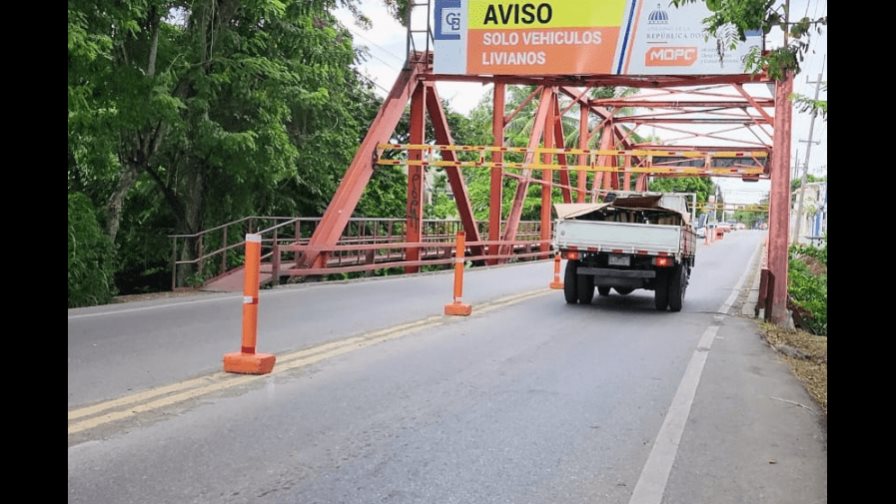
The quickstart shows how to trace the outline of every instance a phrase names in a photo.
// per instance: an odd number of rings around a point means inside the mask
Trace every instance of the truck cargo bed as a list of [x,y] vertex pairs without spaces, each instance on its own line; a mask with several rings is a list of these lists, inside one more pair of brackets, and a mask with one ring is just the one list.
[[556,231],[556,246],[561,249],[573,247],[580,249],[593,249],[598,252],[606,252],[656,255],[662,254],[676,255],[681,252],[682,226],[668,225],[578,220],[562,220],[557,223]]

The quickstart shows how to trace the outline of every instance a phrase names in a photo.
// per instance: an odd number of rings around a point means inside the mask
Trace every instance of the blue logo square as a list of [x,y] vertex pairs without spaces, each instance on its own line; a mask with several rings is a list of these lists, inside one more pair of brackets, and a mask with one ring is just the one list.
[[435,27],[434,40],[460,40],[461,26],[461,9],[460,0],[436,0],[435,7]]

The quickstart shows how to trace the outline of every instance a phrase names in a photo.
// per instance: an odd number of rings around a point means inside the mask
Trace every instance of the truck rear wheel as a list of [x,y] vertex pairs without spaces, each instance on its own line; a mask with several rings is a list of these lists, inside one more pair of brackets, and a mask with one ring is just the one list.
[[578,278],[577,271],[578,261],[568,260],[566,265],[564,277],[564,295],[566,303],[571,304],[576,304],[578,298],[577,283]]
[[661,311],[665,311],[669,303],[669,284],[667,271],[663,270],[656,271],[655,288],[655,309]]
[[600,296],[608,296],[610,292],[610,287],[608,286],[599,286],[601,285],[597,286],[597,290]]
[[630,294],[634,289],[633,288],[625,287],[614,287],[614,289],[618,294],[622,295],[626,295]]
[[688,279],[687,269],[680,264],[673,269],[669,285],[669,306],[672,312],[677,312],[681,311],[687,285]]
[[578,275],[577,296],[580,304],[591,304],[592,300],[593,300],[595,287],[593,275]]

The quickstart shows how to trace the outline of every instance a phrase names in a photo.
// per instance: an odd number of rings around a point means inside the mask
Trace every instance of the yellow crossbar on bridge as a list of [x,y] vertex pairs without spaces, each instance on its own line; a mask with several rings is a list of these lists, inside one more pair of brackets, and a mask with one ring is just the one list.
[[[417,166],[428,167],[524,169],[533,170],[566,170],[571,171],[649,174],[710,175],[725,176],[760,176],[766,171],[762,165],[768,156],[767,151],[711,151],[639,149],[627,150],[604,149],[543,148],[480,146],[412,144],[379,144],[380,155],[387,150],[408,152],[419,151],[424,159],[414,160],[377,158],[376,164],[384,166]],[[495,162],[486,158],[486,152],[531,153],[536,160],[532,162]],[[574,164],[544,163],[537,159],[544,154],[562,154],[574,156],[584,155],[589,157],[588,164]],[[598,156],[630,156],[639,158],[639,162],[628,167],[602,165],[598,164]],[[473,161],[453,161],[435,158],[434,154],[442,151],[478,153],[480,159]],[[665,158],[703,159],[703,166],[676,166]],[[713,166],[713,159],[744,159],[744,165],[736,162],[731,166]],[[655,158],[663,158],[662,164],[654,164]]]
[[486,146],[413,144],[385,144],[378,144],[378,149],[384,150],[421,151],[425,153],[433,153],[439,151],[466,152],[477,152],[481,153],[494,152],[549,154],[584,155],[609,156],[660,157],[713,158],[751,158],[762,159],[768,157],[768,152],[763,150],[731,151],[711,151],[639,149],[627,150],[605,149],[548,148],[540,147],[533,149],[525,147],[508,147]]
[[659,166],[637,167],[626,168],[614,166],[580,165],[533,163],[518,163],[510,162],[498,163],[487,161],[450,161],[400,160],[378,159],[377,164],[385,166],[414,166],[437,167],[474,168],[493,168],[498,167],[508,169],[555,170],[565,169],[571,171],[588,171],[595,172],[669,174],[686,174],[701,175],[705,174],[720,175],[761,175],[765,170],[760,167],[708,168]]

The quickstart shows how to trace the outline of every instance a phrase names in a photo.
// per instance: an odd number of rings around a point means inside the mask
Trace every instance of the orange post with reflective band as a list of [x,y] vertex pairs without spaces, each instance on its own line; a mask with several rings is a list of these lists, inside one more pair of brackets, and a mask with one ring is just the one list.
[[457,233],[457,240],[455,262],[454,291],[454,299],[452,303],[445,305],[444,311],[445,315],[458,316],[469,316],[472,311],[471,305],[462,303],[461,301],[463,286],[464,258],[466,245],[465,244],[465,234],[462,230]]
[[564,283],[560,279],[560,271],[561,257],[559,251],[554,255],[554,273],[553,280],[550,284],[550,289],[564,289]]
[[241,351],[224,354],[224,372],[247,374],[266,374],[271,372],[275,363],[275,356],[271,354],[257,354],[256,350],[260,268],[261,238],[260,234],[246,234],[243,302],[242,335]]

